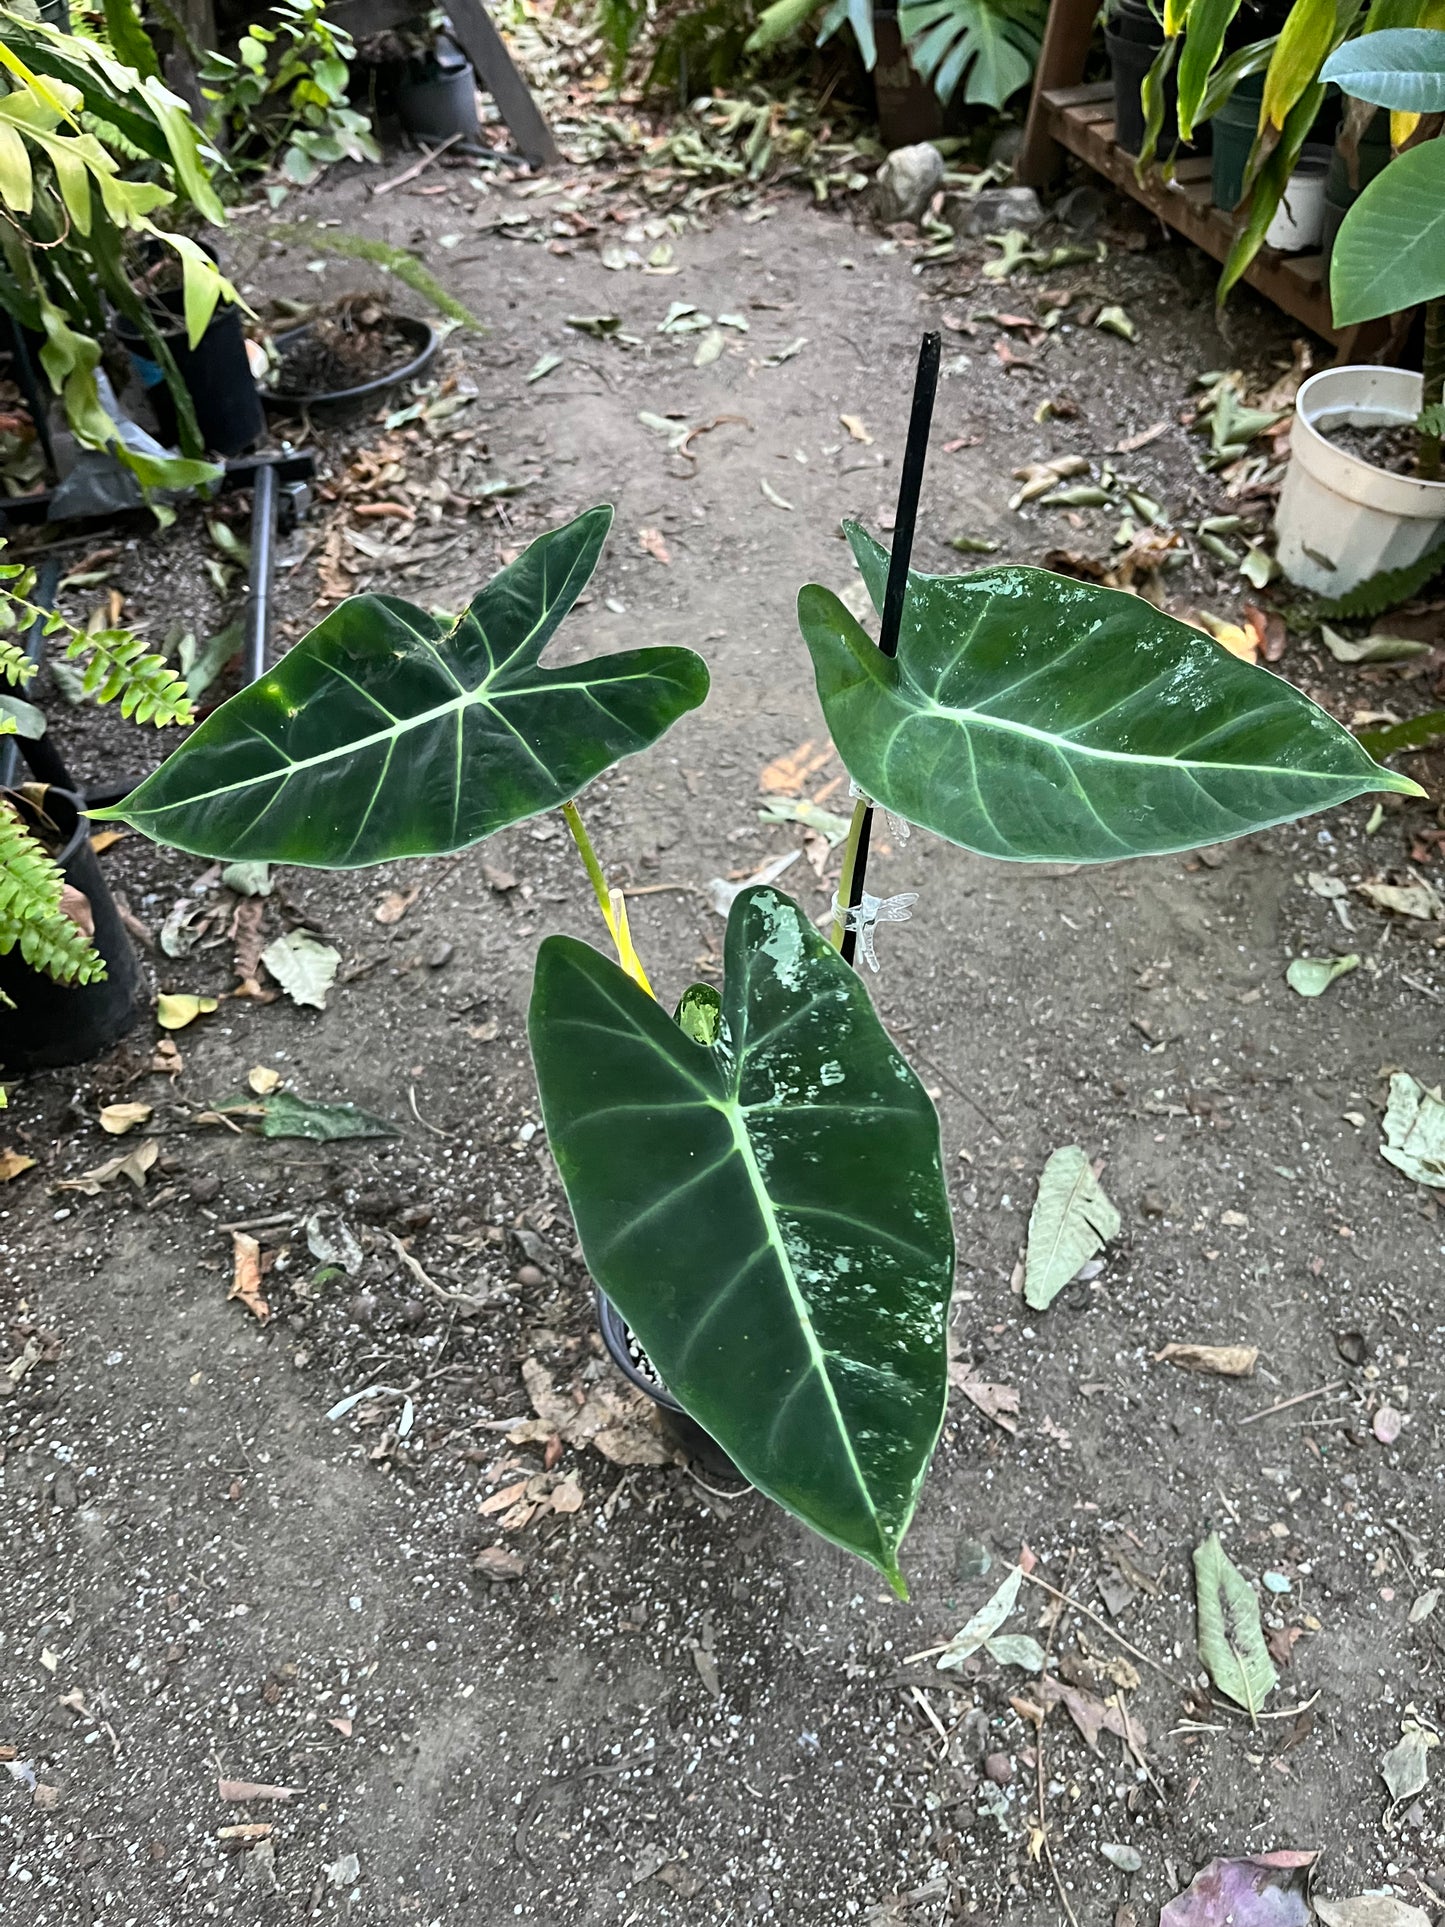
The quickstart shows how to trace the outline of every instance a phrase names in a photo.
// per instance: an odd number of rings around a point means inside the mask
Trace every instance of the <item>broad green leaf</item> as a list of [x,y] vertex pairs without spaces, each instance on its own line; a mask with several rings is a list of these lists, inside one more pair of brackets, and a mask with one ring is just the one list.
[[1188,10],[1185,40],[1179,61],[1178,78],[1178,126],[1181,139],[1190,140],[1204,99],[1209,77],[1220,57],[1225,35],[1239,8],[1240,0],[1195,0]]
[[33,177],[29,154],[24,140],[15,127],[0,119],[0,200],[17,215],[29,215],[33,202]]
[[947,104],[963,82],[965,102],[999,109],[1029,81],[1039,49],[1046,12],[1032,0],[904,0],[897,19],[911,64],[922,77],[931,82],[939,99]]
[[[985,855],[1028,861],[1098,861],[1185,849],[1247,833],[1377,789],[1420,794],[1410,780],[1380,768],[1329,715],[1281,679],[1233,657],[1207,636],[1130,595],[1017,565],[952,576],[910,574],[897,659],[886,660],[837,597],[816,585],[802,589],[798,613],[830,732],[849,773],[869,796],[892,812]],[[851,523],[847,535],[876,607],[882,604],[888,552]]]
[[1037,1196],[1029,1221],[1025,1266],[1024,1297],[1031,1309],[1046,1310],[1058,1293],[1105,1244],[1119,1234],[1120,1214],[1105,1194],[1083,1149],[1068,1145],[1050,1154],[1040,1177]]
[[729,916],[717,1038],[706,1046],[706,999],[683,1000],[692,1017],[686,1031],[605,957],[570,937],[547,937],[539,952],[528,1027],[547,1132],[591,1273],[628,1321],[666,1385],[758,1488],[834,1542],[860,1554],[904,1592],[896,1555],[942,1422],[946,1393],[945,1323],[953,1272],[953,1238],[935,1113],[923,1089],[879,1022],[864,986],[792,901],[765,887],[741,891]]
[[1291,961],[1286,971],[1286,979],[1291,988],[1304,998],[1318,998],[1336,979],[1359,968],[1360,956],[1353,954],[1329,959],[1297,958]]
[[461,849],[516,821],[558,806],[614,762],[648,746],[707,695],[707,670],[696,654],[679,647],[642,648],[553,670],[538,660],[591,574],[611,523],[612,509],[600,506],[538,539],[449,625],[397,599],[363,594],[338,606],[266,676],[218,708],[154,773],[110,813],[160,841],[209,857],[346,868]]
[[1282,129],[1291,111],[1309,87],[1316,83],[1321,66],[1336,42],[1337,0],[1294,0],[1281,32],[1265,78],[1261,125]]
[[155,52],[133,0],[102,0],[107,36],[113,49],[120,59],[142,76],[159,77],[160,71]]
[[1394,111],[1424,113],[1445,111],[1445,30],[1422,28],[1397,28],[1366,34],[1337,48],[1325,63],[1320,77],[1338,84],[1347,95]]
[[1217,1690],[1248,1711],[1252,1722],[1279,1679],[1264,1639],[1257,1595],[1224,1551],[1217,1533],[1213,1533],[1194,1553],[1199,1653]]
[[1430,139],[1396,156],[1351,205],[1339,230],[1331,260],[1330,287],[1335,327],[1346,327],[1434,300],[1445,294],[1445,139]]

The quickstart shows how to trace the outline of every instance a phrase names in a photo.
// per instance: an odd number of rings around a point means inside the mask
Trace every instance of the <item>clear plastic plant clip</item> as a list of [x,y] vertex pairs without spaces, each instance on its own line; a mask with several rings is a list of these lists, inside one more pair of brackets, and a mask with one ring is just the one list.
[[858,953],[875,974],[881,969],[874,945],[874,929],[879,922],[903,922],[911,919],[912,907],[918,900],[918,892],[907,892],[882,900],[865,891],[859,904],[845,909],[834,894],[833,915],[843,919],[844,928],[856,931],[858,939]]
[[909,821],[880,805],[850,778],[849,800],[866,802],[876,809],[880,809],[896,844],[901,847],[910,837],[912,826]]

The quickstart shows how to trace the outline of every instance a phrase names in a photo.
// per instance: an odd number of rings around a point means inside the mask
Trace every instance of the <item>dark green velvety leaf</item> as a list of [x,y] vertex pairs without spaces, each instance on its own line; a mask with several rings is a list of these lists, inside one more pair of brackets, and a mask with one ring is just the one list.
[[[1409,779],[1379,767],[1344,728],[1283,680],[1233,657],[1209,637],[1133,596],[1025,567],[1003,566],[950,577],[910,573],[897,660],[885,659],[834,594],[814,585],[800,592],[799,618],[832,737],[853,779],[879,804],[976,852],[1014,860],[1090,862],[1175,851],[1227,839],[1377,790],[1421,793]],[[853,524],[848,536],[876,607],[882,604],[888,552]]]
[[[729,915],[723,993],[712,1045],[707,1020],[686,1031],[610,961],[573,938],[550,936],[540,948],[528,1027],[548,1134],[591,1272],[631,1326],[670,1390],[761,1490],[830,1539],[872,1562],[903,1592],[896,1555],[941,1425],[946,1395],[945,1322],[953,1271],[953,1240],[935,1110],[881,1026],[862,984],[791,900],[763,887],[741,891]],[[680,1008],[701,1017],[710,1000],[689,993]]]
[[707,668],[695,653],[677,646],[639,649],[555,669],[537,661],[591,574],[610,527],[612,509],[599,506],[540,538],[481,591],[466,612],[450,626],[390,596],[358,595],[339,606],[259,681],[225,703],[149,778],[106,815],[125,820],[157,840],[212,858],[346,868],[455,850],[569,799],[609,765],[650,745],[708,693]]

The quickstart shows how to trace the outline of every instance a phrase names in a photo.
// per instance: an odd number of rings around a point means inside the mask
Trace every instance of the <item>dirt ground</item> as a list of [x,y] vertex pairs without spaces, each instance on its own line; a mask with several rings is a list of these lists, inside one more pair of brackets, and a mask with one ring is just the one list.
[[[912,923],[881,933],[878,1008],[938,1098],[957,1214],[959,1357],[1019,1398],[1014,1432],[958,1398],[904,1553],[911,1603],[757,1497],[696,1471],[506,1441],[532,1412],[520,1367],[537,1359],[559,1389],[603,1378],[584,1273],[540,1133],[523,1025],[536,941],[558,927],[600,941],[586,887],[555,818],[521,826],[461,858],[338,876],[281,872],[263,931],[303,922],[341,950],[342,972],[325,1013],[234,998],[178,1034],[179,1075],[152,1072],[153,1017],[104,1061],[15,1082],[0,1140],[39,1163],[0,1191],[0,1360],[39,1353],[0,1404],[1,1908],[17,1927],[327,1918],[446,1927],[641,1927],[682,1921],[817,1927],[1064,1919],[1048,1853],[1080,1924],[1141,1925],[1214,1854],[1318,1846],[1324,1893],[1388,1886],[1430,1909],[1445,1905],[1445,1845],[1434,1791],[1388,1823],[1378,1764],[1407,1714],[1445,1721],[1440,1614],[1411,1612],[1445,1578],[1440,1487],[1443,1233],[1438,1206],[1378,1155],[1387,1070],[1445,1076],[1441,927],[1315,893],[1309,873],[1355,881],[1405,872],[1434,807],[1362,803],[1198,857],[1063,872],[991,864],[920,834],[878,852],[872,888],[921,894]],[[800,847],[799,826],[759,821],[763,767],[825,736],[791,609],[801,582],[848,583],[841,515],[888,527],[919,327],[1033,301],[1037,282],[980,280],[983,246],[933,268],[861,218],[784,194],[666,230],[676,273],[643,271],[656,238],[563,187],[591,234],[538,198],[444,165],[381,201],[342,178],[306,198],[304,213],[413,245],[493,332],[450,337],[437,373],[477,392],[464,411],[398,429],[416,524],[350,517],[340,493],[289,542],[278,601],[293,636],[315,621],[318,571],[453,609],[532,534],[599,500],[618,505],[614,537],[562,655],[669,640],[706,654],[714,692],[659,748],[595,785],[584,806],[603,859],[630,888],[636,937],[664,996],[719,965],[722,926],[705,887]],[[1005,367],[990,323],[949,335],[916,559],[925,568],[967,567],[946,543],[966,532],[1024,560],[1061,545],[1107,555],[1113,519],[1008,505],[1014,467],[1165,430],[1119,465],[1180,524],[1230,506],[1179,419],[1198,373],[1241,364],[1260,382],[1290,362],[1287,329],[1246,296],[1218,333],[1207,264],[1157,236],[1056,276],[1081,302],[1122,302],[1139,339],[1064,324]],[[1060,1677],[1123,1706],[1141,1764],[1108,1730],[1092,1750],[1059,1708],[1037,1732],[1013,1704],[1033,1683],[988,1659],[944,1675],[926,1658],[980,1606],[1023,1546],[1074,1601],[1051,1630]],[[1102,1271],[1033,1315],[1010,1287],[1040,1166],[1063,1143],[1087,1147],[1125,1219]],[[1264,1598],[1283,1677],[1258,1730],[1201,1688],[1189,1553],[1214,1528]],[[395,1121],[394,1141],[271,1142],[199,1121],[260,1067]],[[112,578],[151,633],[216,615],[190,517],[178,540],[127,537]],[[214,872],[127,837],[105,859],[135,918],[153,934],[179,897],[222,904]],[[1428,707],[1417,670],[1343,670],[1296,637],[1278,666],[1340,712]],[[255,237],[243,278],[268,296],[396,289],[372,270]],[[97,1129],[101,1103],[143,1097],[160,1157],[144,1188],[54,1189],[126,1148]],[[196,950],[143,957],[152,988],[220,995],[236,985],[226,909]],[[1170,1340],[1259,1347],[1252,1379],[1202,1379],[1154,1358]],[[270,1254],[267,1324],[227,1299],[237,1223]],[[1288,958],[1349,948],[1364,965],[1311,1003],[1284,985]],[[82,777],[113,769],[122,737],[52,704]],[[747,320],[701,368],[697,333],[658,333],[671,302]],[[368,422],[321,438],[329,487],[388,431]],[[1235,614],[1243,585],[1188,569],[1170,592]],[[404,1439],[394,1396],[328,1417],[344,1395],[378,1383],[410,1393],[417,1419]],[[717,424],[679,454],[638,413]],[[820,914],[832,889],[800,858],[780,881]],[[632,347],[569,330],[565,317],[618,314]],[[1028,1587],[1015,1627],[1038,1630],[1049,1594]],[[294,1791],[223,1804],[223,1779]],[[614,234],[640,265],[610,271],[598,251]],[[389,892],[420,891],[391,925],[374,916]],[[1385,1403],[1405,1420],[1393,1445],[1371,1427]],[[814,797],[841,774],[826,758],[804,784]]]

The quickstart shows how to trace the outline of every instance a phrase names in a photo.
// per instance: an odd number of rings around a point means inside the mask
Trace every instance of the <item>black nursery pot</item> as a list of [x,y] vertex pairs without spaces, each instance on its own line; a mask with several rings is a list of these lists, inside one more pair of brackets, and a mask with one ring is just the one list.
[[600,1333],[609,1355],[624,1377],[658,1406],[663,1434],[702,1468],[717,1477],[741,1479],[745,1476],[705,1429],[692,1419],[666,1388],[622,1316],[600,1288],[595,1289],[595,1309]]
[[[93,944],[106,963],[106,978],[90,985],[63,985],[29,967],[17,946],[0,959],[0,989],[14,1007],[0,1003],[0,1066],[9,1073],[78,1063],[101,1053],[132,1028],[139,1014],[135,957],[90,842],[90,823],[77,796],[50,787],[45,793],[44,814],[59,836],[60,846],[54,858],[68,883],[88,899],[94,924]],[[21,797],[16,805],[32,829],[40,820],[35,808]]]
[[[1105,37],[1115,96],[1115,140],[1125,151],[1137,155],[1144,144],[1145,120],[1141,89],[1164,39],[1162,27],[1143,0],[1120,0],[1105,22]],[[1160,152],[1166,154],[1177,147],[1177,74],[1171,70],[1164,87],[1164,118],[1160,141]],[[1171,142],[1170,130],[1176,130]]]
[[[406,340],[412,350],[394,370],[341,390],[289,391],[273,388],[261,391],[265,405],[279,412],[319,411],[324,419],[345,420],[361,413],[392,389],[423,374],[438,351],[441,337],[429,323],[405,315],[390,315],[391,324]],[[313,324],[306,322],[275,337],[276,353],[283,357],[287,348],[303,340]]]
[[[219,306],[196,347],[191,349],[183,322],[179,322],[166,300],[165,310],[154,317],[192,402],[200,434],[207,449],[221,456],[238,456],[259,439],[264,431],[265,417],[248,358],[240,313],[234,303]],[[178,437],[175,402],[160,365],[151,358],[150,343],[126,316],[117,316],[115,325],[156,416],[161,439],[172,446]]]

